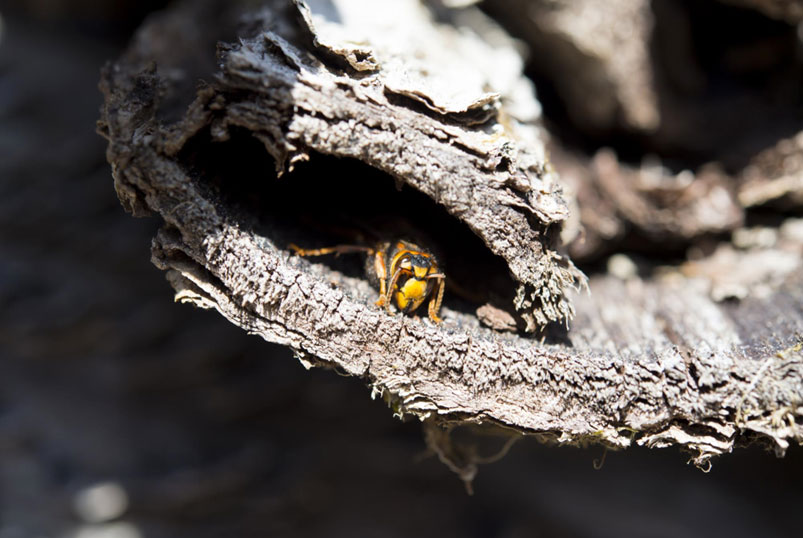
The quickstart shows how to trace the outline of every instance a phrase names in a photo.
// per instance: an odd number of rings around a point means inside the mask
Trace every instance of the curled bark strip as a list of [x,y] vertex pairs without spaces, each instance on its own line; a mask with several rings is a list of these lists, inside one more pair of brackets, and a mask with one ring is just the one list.
[[[291,22],[271,20],[260,27],[257,20],[250,25],[255,35],[222,47],[214,83],[202,90],[181,121],[165,128],[156,116],[149,127],[161,152],[175,159],[184,159],[191,144],[206,134],[212,143],[230,140],[232,131],[249,132],[264,144],[280,175],[316,153],[357,159],[391,176],[399,183],[420,191],[466,225],[483,240],[489,251],[505,260],[516,284],[514,307],[530,333],[552,322],[566,323],[573,315],[566,289],[584,285],[585,277],[555,249],[560,227],[568,212],[558,181],[547,162],[537,126],[519,121],[510,111],[526,110],[521,100],[537,106],[532,95],[521,96],[521,63],[511,48],[504,54],[486,45],[476,36],[435,28],[418,2],[406,2],[412,26],[423,29],[428,40],[409,51],[415,69],[408,70],[399,48],[419,36],[400,33],[396,47],[378,45],[373,53],[389,67],[367,77],[361,70],[353,76],[321,61],[339,53],[347,64],[361,53],[329,38],[326,56],[313,56],[323,44],[321,39],[305,50],[303,36],[314,30],[307,6],[298,1],[305,24],[293,26]],[[140,88],[150,83],[151,107],[158,111],[162,91],[159,85],[171,84],[161,72],[133,74],[148,63],[202,63],[196,50],[186,50],[186,59],[173,49],[163,59],[149,42],[138,42],[132,50],[134,56],[116,82],[135,77]],[[385,20],[374,4],[357,2],[366,10],[370,4],[387,33],[400,25]],[[506,94],[491,94],[478,90],[498,80]],[[129,192],[124,203],[133,208],[150,205]],[[444,76],[437,73],[438,61],[460,63],[458,72],[453,65]],[[339,25],[327,19],[325,27],[338,26],[343,33],[351,28],[347,19]],[[434,53],[450,46],[459,48],[452,54]],[[465,84],[477,90],[474,98],[461,88]],[[466,57],[482,66],[472,70]],[[142,106],[135,114],[142,115],[151,109]],[[509,111],[499,99],[511,101]],[[121,181],[117,181],[120,190],[129,188]]]
[[[371,49],[376,66],[360,70],[347,60],[366,60],[359,50],[312,42],[297,5],[278,2],[262,11],[235,13],[234,3],[192,2],[147,23],[125,57],[105,71],[101,85],[106,99],[99,129],[109,140],[108,156],[122,204],[135,214],[157,213],[165,223],[153,242],[153,262],[166,272],[179,300],[214,309],[247,331],[292,348],[305,364],[333,367],[367,381],[398,412],[441,424],[490,423],[560,443],[601,442],[613,447],[678,445],[692,450],[697,464],[733,448],[741,433],[752,432],[772,441],[779,452],[802,437],[799,425],[803,412],[802,289],[799,269],[774,275],[761,294],[746,293],[738,303],[713,296],[705,273],[664,272],[662,277],[602,276],[591,280],[591,294],[569,294],[585,279],[553,246],[567,213],[556,178],[544,159],[537,128],[506,112],[504,91],[456,106],[456,100],[439,94],[423,102],[415,97],[433,90],[419,79],[402,95],[382,82],[382,49]],[[320,263],[290,255],[289,242],[324,243],[341,227],[387,226],[389,220],[423,227],[445,251],[447,277],[467,293],[446,293],[441,325],[377,308],[377,291],[343,259]],[[543,342],[522,333],[498,333],[481,325],[474,309],[488,301],[495,309],[514,300],[520,322],[530,330],[574,317],[568,333],[551,324]],[[190,74],[204,79],[191,104],[185,106]],[[437,35],[430,20],[414,10],[423,35]],[[216,66],[208,60],[213,41],[235,35],[219,47]],[[800,248],[793,233],[785,249]],[[333,54],[346,54],[343,62],[329,63]]]

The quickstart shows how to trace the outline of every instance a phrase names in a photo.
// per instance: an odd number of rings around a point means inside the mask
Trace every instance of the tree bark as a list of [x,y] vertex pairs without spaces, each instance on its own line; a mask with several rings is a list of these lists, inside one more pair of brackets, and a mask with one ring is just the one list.
[[[434,427],[484,423],[563,444],[597,442],[612,446],[678,446],[689,450],[698,466],[756,436],[767,441],[782,455],[791,440],[800,442],[803,413],[803,294],[801,221],[791,220],[767,241],[724,246],[712,254],[670,267],[620,256],[584,290],[586,279],[557,248],[570,205],[546,156],[537,105],[509,37],[477,11],[441,12],[439,24],[416,2],[403,2],[390,18],[370,2],[276,2],[258,11],[227,2],[186,2],[146,23],[124,57],[105,70],[101,84],[105,99],[99,130],[109,140],[108,155],[121,203],[135,215],[156,214],[164,221],[152,247],[153,262],[166,272],[179,300],[215,310],[245,330],[293,349],[304,365],[332,367],[363,379],[400,415],[415,415]],[[360,228],[420,230],[445,251],[447,279],[470,291],[460,294],[449,288],[441,325],[376,307],[377,292],[341,260],[305,259],[290,254],[290,242],[320,247],[344,219]],[[468,476],[477,458],[458,461],[441,435],[427,435],[444,460]],[[221,40],[216,61],[212,46]]]

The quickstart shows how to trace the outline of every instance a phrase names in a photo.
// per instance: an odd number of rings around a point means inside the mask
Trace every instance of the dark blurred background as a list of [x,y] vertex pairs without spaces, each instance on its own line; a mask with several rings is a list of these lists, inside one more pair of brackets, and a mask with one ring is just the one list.
[[600,471],[592,464],[604,455],[601,447],[585,449],[544,447],[532,440],[520,441],[502,461],[481,468],[470,497],[458,478],[426,451],[418,423],[400,421],[360,382],[329,371],[307,371],[286,350],[243,333],[216,314],[173,304],[171,287],[149,262],[149,246],[158,222],[130,218],[118,205],[104,153],[105,142],[93,132],[101,100],[97,87],[100,66],[118,55],[142,19],[165,2],[41,0],[0,2],[0,452],[0,538],[230,536],[489,536],[498,537],[553,536],[794,536],[802,532],[798,511],[803,500],[803,456],[796,446],[781,460],[755,446],[718,459],[708,474],[686,464],[686,456],[678,451],[637,449],[608,453]]

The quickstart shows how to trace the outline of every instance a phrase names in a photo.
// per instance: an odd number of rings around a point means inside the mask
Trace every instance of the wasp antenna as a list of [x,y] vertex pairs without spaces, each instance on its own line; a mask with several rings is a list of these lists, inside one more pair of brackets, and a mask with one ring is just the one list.
[[367,253],[370,255],[375,252],[373,248],[359,245],[340,245],[318,249],[303,249],[292,243],[287,246],[300,256],[321,256],[331,254],[335,254],[336,258],[339,254],[361,252]]
[[386,301],[385,305],[388,311],[391,312],[390,307],[392,294],[395,288],[397,283],[400,276],[403,271],[400,267],[394,273],[391,279],[387,288]]

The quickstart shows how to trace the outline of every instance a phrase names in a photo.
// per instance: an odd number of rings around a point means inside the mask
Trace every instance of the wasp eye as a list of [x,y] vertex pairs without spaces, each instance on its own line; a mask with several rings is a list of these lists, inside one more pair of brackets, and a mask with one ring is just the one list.
[[411,261],[409,257],[404,257],[400,262],[399,266],[403,269],[407,269],[408,270],[412,268],[412,266]]

